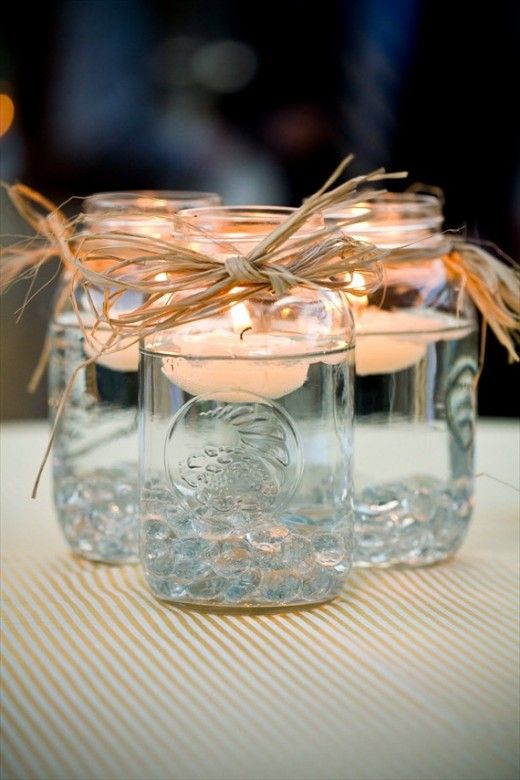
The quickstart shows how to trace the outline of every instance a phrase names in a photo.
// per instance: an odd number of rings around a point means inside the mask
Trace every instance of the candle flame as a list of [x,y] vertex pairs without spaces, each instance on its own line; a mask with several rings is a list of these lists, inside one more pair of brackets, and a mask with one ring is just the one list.
[[5,135],[9,129],[13,121],[15,113],[15,109],[13,100],[9,95],[2,93],[0,96],[0,136]]
[[[365,290],[366,286],[365,279],[362,273],[354,271],[351,275],[350,283],[348,284],[347,289]],[[368,306],[368,296],[366,295],[352,294],[347,292],[346,295],[351,304],[357,307],[364,307]]]
[[251,327],[251,320],[245,303],[236,303],[230,310],[233,326],[236,333],[240,333],[244,331],[244,329]]
[[[172,299],[172,293],[165,293],[159,297],[156,301],[154,305],[160,307],[168,306]],[[156,274],[154,278],[154,282],[164,282],[168,281],[168,276],[166,272],[161,272]]]

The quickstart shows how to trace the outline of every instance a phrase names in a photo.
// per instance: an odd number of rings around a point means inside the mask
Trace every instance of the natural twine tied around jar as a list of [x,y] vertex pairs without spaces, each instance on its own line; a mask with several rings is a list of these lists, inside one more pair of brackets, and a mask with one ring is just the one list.
[[[84,228],[80,217],[70,220],[45,197],[20,184],[5,187],[11,200],[36,235],[3,250],[0,268],[0,292],[16,280],[27,277],[33,285],[40,266],[57,256],[72,275],[68,292],[84,335],[91,346],[97,327],[109,328],[111,335],[102,345],[94,344],[94,354],[75,369],[61,398],[51,435],[33,488],[33,498],[53,442],[59,418],[78,373],[106,353],[115,352],[157,332],[209,316],[260,293],[278,295],[296,286],[341,290],[362,297],[384,284],[384,262],[426,256],[423,249],[409,245],[389,252],[348,236],[348,220],[343,224],[295,235],[311,216],[340,204],[344,208],[379,197],[386,190],[362,189],[376,181],[406,177],[405,173],[389,173],[379,169],[331,188],[354,157],[347,156],[321,188],[245,255],[226,242],[227,259],[191,249],[173,235],[171,241],[121,232],[99,233]],[[467,292],[482,315],[484,326],[488,325],[508,351],[510,360],[519,360],[515,350],[520,324],[519,272],[512,260],[509,266],[479,246],[452,237],[446,244],[444,260],[448,272],[460,279],[460,296]],[[115,303],[128,291],[141,294],[143,302],[130,311],[114,312]],[[79,308],[73,291],[82,286],[95,324],[85,323],[85,313]],[[172,221],[172,233],[183,237],[183,216],[177,214]],[[189,223],[189,233],[200,232],[221,248],[223,242]],[[33,387],[41,374],[47,358],[45,349],[32,381]],[[362,290],[353,286],[354,273],[361,273],[364,280]],[[102,303],[94,300],[101,289]]]

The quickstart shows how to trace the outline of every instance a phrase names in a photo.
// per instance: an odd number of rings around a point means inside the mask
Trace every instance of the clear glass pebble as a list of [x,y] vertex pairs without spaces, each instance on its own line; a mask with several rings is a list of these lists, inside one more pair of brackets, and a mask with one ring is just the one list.
[[168,539],[156,539],[147,539],[144,545],[144,558],[147,568],[154,576],[161,577],[167,577],[174,574],[174,555],[171,544]]
[[426,522],[431,521],[436,512],[439,501],[439,496],[444,486],[440,480],[425,477],[409,481],[407,494],[402,502],[402,506],[407,510],[409,515],[419,522]]
[[312,543],[315,553],[316,560],[321,566],[328,567],[336,567],[341,564],[345,556],[346,551],[344,542],[341,537],[331,534],[321,534],[312,537]]
[[306,577],[301,586],[300,593],[301,597],[306,601],[313,602],[317,602],[333,594],[338,593],[342,588],[344,584],[343,578],[333,576],[334,572],[318,566],[312,570],[307,578]]
[[315,561],[315,549],[311,541],[303,536],[298,534],[289,534],[283,541],[281,547],[281,557],[284,567],[290,570],[294,570],[300,577],[306,577],[314,567]]
[[159,578],[152,576],[148,576],[148,582],[154,595],[161,599],[168,600],[177,600],[185,598],[189,595],[187,590],[186,583],[177,580],[173,575],[168,578]]
[[269,525],[265,525],[257,528],[247,534],[246,538],[253,550],[255,559],[262,568],[278,568],[282,567],[282,543],[289,535],[289,531],[283,526],[279,525],[273,526]]
[[218,551],[216,545],[199,537],[193,537],[176,541],[171,545],[175,559],[175,567],[173,572],[178,579],[188,582],[196,580],[210,572],[212,568],[212,563],[216,556]]
[[357,507],[358,511],[367,515],[380,516],[389,512],[394,511],[400,507],[401,486],[391,483],[387,484],[369,486],[362,491]]
[[260,592],[267,602],[282,603],[290,602],[298,598],[301,585],[301,579],[295,575],[289,570],[280,570],[276,571],[269,571],[263,575],[260,585]]
[[224,577],[232,577],[240,575],[247,571],[252,564],[253,558],[251,549],[247,542],[238,539],[236,540],[225,540],[220,543],[218,553],[213,563],[213,570]]
[[155,517],[153,516],[148,518],[143,528],[143,532],[146,542],[149,540],[164,540],[169,538],[172,536],[169,524],[159,515]]
[[200,601],[205,602],[219,599],[227,584],[227,580],[224,577],[220,577],[213,572],[208,571],[205,576],[188,583],[186,587],[187,592],[193,601]]
[[232,603],[245,602],[249,600],[253,601],[256,592],[261,580],[261,570],[258,568],[253,568],[242,572],[238,575],[228,579],[223,595],[225,600]]

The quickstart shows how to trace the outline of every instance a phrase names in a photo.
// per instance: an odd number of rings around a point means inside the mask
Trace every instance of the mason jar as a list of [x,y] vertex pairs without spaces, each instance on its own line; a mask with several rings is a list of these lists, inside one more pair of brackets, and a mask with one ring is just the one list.
[[[355,433],[355,562],[360,566],[419,565],[436,562],[454,554],[467,533],[474,502],[474,445],[478,340],[476,313],[460,279],[449,272],[442,257],[450,250],[450,238],[442,234],[442,204],[436,196],[411,193],[388,193],[374,201],[346,211],[336,210],[327,216],[330,221],[355,220],[343,228],[351,235],[389,251],[384,261],[384,285],[377,293],[351,297],[356,325]],[[362,274],[352,282],[363,293]]]
[[[296,287],[280,295],[256,289],[236,303],[231,295],[219,312],[146,338],[140,351],[140,454],[141,560],[146,580],[156,598],[168,601],[222,607],[274,607],[307,604],[328,600],[341,591],[352,561],[352,486],[351,475],[353,396],[353,332],[351,315],[345,295],[325,290]],[[185,245],[225,261],[230,254],[247,254],[290,213],[290,209],[224,208],[188,212],[195,230],[184,235]],[[305,230],[321,225],[317,218]],[[234,288],[235,299],[245,290]]]
[[[89,559],[114,563],[137,562],[138,556],[137,432],[138,344],[130,344],[120,352],[103,355],[80,371],[60,419],[52,453],[54,498],[57,515],[67,541],[73,552]],[[100,248],[108,254],[130,257],[132,250],[127,245],[123,250],[116,234],[124,233],[168,240],[172,237],[174,215],[178,209],[220,203],[220,197],[210,193],[174,192],[122,192],[118,193],[101,193],[85,198],[82,220],[84,229],[92,233],[114,233],[114,242],[105,240]],[[52,422],[69,378],[76,367],[96,354],[98,346],[108,339],[110,332],[99,329],[86,340],[68,296],[70,292],[72,273],[65,267],[57,294],[55,314],[49,327],[49,409]],[[80,285],[73,292],[86,329],[93,321],[89,301]],[[128,293],[117,304],[118,310],[128,310],[142,301]]]

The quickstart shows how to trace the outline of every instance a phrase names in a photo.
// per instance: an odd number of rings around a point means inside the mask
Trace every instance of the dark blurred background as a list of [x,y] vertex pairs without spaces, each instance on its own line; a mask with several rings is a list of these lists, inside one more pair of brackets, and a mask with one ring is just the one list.
[[[0,95],[2,180],[21,180],[57,202],[98,191],[147,188],[215,190],[229,203],[275,203],[295,205],[320,186],[346,152],[356,153],[353,174],[381,166],[410,171],[410,180],[441,186],[446,196],[446,225],[493,242],[513,257],[520,255],[520,132],[512,113],[518,99],[519,3],[496,1],[491,4],[430,2],[426,0],[292,1],[256,4],[227,0],[162,0],[76,0],[35,4],[12,3],[2,11]],[[18,285],[4,297],[1,319],[1,413],[5,419],[45,415],[45,391],[30,397],[24,390],[43,340],[53,288],[50,283],[15,325],[15,315],[25,291]],[[489,338],[478,408],[483,415],[516,416],[519,369],[508,366],[505,351]],[[2,195],[2,235],[24,231]],[[52,267],[41,280],[52,279]]]

